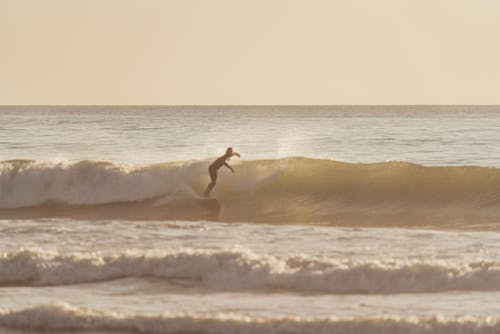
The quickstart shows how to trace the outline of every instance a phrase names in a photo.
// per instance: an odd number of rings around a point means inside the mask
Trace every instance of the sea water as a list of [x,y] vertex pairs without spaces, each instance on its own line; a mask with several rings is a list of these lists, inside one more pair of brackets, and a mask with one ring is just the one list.
[[[441,106],[255,107],[58,106],[0,107],[0,331],[9,333],[51,332],[144,333],[500,333],[500,107]],[[214,158],[223,154],[228,145],[243,156],[229,161],[237,173],[221,170],[213,194],[221,208],[208,207],[199,195],[209,181],[207,167]]]

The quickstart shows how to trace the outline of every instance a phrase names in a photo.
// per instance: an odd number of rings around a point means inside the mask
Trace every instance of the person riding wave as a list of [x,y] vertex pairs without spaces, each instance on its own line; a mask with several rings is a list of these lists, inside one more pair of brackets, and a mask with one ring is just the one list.
[[225,154],[214,161],[208,168],[211,181],[208,185],[204,193],[207,198],[210,194],[216,183],[218,170],[223,166],[225,166],[231,170],[234,174],[234,169],[226,163],[232,156],[236,156],[241,157],[239,153],[233,151],[232,147],[228,147]]

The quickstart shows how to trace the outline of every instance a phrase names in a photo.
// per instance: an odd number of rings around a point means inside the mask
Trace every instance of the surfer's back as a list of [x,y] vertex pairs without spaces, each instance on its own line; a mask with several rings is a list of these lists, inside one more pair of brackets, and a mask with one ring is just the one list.
[[209,167],[211,169],[217,169],[217,170],[223,166],[228,158],[226,155],[223,155],[215,160]]

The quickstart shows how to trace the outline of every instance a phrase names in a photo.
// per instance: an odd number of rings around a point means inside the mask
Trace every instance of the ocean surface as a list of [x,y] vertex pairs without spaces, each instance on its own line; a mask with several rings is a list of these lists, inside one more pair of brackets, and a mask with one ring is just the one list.
[[[312,333],[500,333],[500,107],[496,106],[198,106],[0,106],[0,333]],[[209,181],[207,167],[231,145],[242,157],[229,160],[236,173],[222,168],[210,200],[201,196]]]

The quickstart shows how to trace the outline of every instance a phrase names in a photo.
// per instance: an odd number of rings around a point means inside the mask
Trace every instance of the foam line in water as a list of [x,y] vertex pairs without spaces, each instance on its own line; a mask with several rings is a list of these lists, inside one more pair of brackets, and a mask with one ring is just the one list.
[[385,315],[374,317],[338,318],[334,316],[317,318],[289,317],[270,318],[263,317],[259,318],[230,313],[202,314],[194,314],[186,313],[178,314],[166,312],[160,315],[139,315],[100,311],[75,307],[66,303],[55,303],[22,310],[0,310],[0,327],[36,331],[117,331],[137,333],[205,333],[210,334],[239,333],[243,334],[258,333],[277,333],[304,334],[311,333],[318,334],[325,333],[364,334],[383,333],[387,334],[396,333],[409,333],[448,334],[465,333],[492,334],[500,332],[500,319],[496,317],[466,317],[446,318],[438,316],[421,318],[416,316],[408,318]]
[[372,262],[309,256],[276,256],[265,254],[258,254],[247,249],[237,249],[219,250],[185,249],[151,253],[127,253],[105,256],[90,253],[70,254],[32,250],[0,254],[0,284],[43,285],[57,285],[104,281],[128,277],[152,277],[169,280],[185,280],[197,285],[201,280],[207,289],[218,291],[260,290],[265,291],[271,290],[304,293],[399,293],[432,292],[463,290],[468,291],[479,290],[500,290],[500,263],[493,260],[479,260],[468,263],[449,263],[445,261],[401,260],[372,261]]

